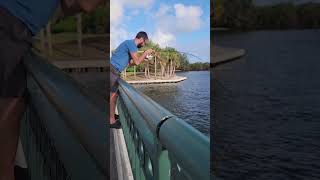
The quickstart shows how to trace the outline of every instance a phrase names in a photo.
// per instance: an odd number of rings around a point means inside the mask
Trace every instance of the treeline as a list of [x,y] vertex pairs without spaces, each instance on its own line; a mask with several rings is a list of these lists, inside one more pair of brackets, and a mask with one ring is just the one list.
[[[154,57],[147,62],[142,63],[136,66],[135,65],[135,70],[138,72],[144,72],[146,67],[150,69],[148,70],[154,71],[154,63],[157,62],[157,68],[159,68],[163,76],[170,76],[175,74],[176,70],[187,71],[206,71],[210,70],[210,63],[208,62],[202,62],[190,63],[189,59],[186,53],[179,52],[179,51],[172,47],[167,47],[163,48],[159,46],[160,45],[154,42],[150,41],[149,42],[146,46],[138,50],[141,52],[137,53],[140,55],[146,50],[151,48],[156,51],[156,55],[157,59],[156,62]],[[125,70],[128,72],[133,72],[134,68],[133,67],[129,67]],[[150,63],[148,67],[146,63]],[[112,50],[113,54],[114,50]],[[159,72],[159,70],[156,71]]]
[[196,62],[196,63],[189,64],[185,70],[186,71],[209,71],[210,69],[210,63],[206,62],[204,63],[200,62]]
[[[154,63],[157,62],[157,67],[161,70],[157,72],[163,72],[161,73],[163,76],[167,76],[174,75],[176,71],[176,70],[187,71],[206,71],[210,69],[210,63],[208,62],[203,63],[203,62],[190,63],[188,56],[184,53],[179,52],[179,51],[172,47],[168,47],[162,48],[158,44],[151,41],[146,45],[146,46],[140,49],[139,56],[144,51],[150,48],[154,49],[156,51],[157,61],[153,57],[149,62],[149,67],[148,65],[149,70],[154,71]],[[144,72],[147,65],[146,62],[143,63],[135,67],[137,72]],[[133,67],[129,67],[128,69],[127,67],[127,72],[133,72],[134,68]]]
[[253,0],[214,0],[211,5],[213,9],[213,27],[227,27],[233,29],[299,29],[303,29],[320,28],[320,3],[316,3],[310,2],[302,4],[287,3],[283,3],[265,6],[259,6],[255,5]]
[[[186,71],[209,71],[210,69],[210,63],[206,62],[200,62],[192,63],[190,64],[188,60],[184,59],[182,60],[186,60],[184,62],[179,65],[181,66],[177,68],[177,70]],[[140,65],[136,67],[136,70],[139,72],[143,72],[144,70],[144,66],[142,65]],[[127,69],[127,72],[133,72],[135,68],[131,67]]]
[[[183,69],[187,69],[188,64],[189,66],[189,61],[187,56],[179,51],[172,47],[167,47],[163,48],[159,46],[160,45],[151,41],[147,44],[147,45],[141,48],[138,53],[140,55],[146,50],[152,48],[156,52],[153,57],[149,59],[149,61],[144,62],[136,66],[135,67],[137,72],[142,72],[146,70],[153,71],[151,72],[155,71],[154,68],[154,63],[157,63],[157,72],[161,74],[162,77],[171,77],[175,75],[177,69],[178,70]],[[132,72],[133,68],[132,67],[127,69],[127,71]]]

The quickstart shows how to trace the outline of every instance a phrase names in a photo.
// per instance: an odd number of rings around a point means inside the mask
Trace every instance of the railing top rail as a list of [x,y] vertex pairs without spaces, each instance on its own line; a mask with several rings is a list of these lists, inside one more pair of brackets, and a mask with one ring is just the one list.
[[[47,62],[43,59],[33,54],[27,56],[24,62],[28,73],[31,79],[40,87],[32,91],[40,91],[58,112],[64,117],[64,121],[77,140],[81,145],[81,146],[95,164],[97,169],[104,175],[107,175],[108,162],[106,160],[106,156],[107,148],[106,143],[108,139],[106,135],[108,130],[105,123],[106,115],[105,108],[100,107],[95,101],[93,101],[80,85],[60,70]],[[46,114],[45,116],[50,116],[50,114]]]
[[[209,138],[182,120],[175,116],[163,107],[142,93],[138,92],[135,88],[130,85],[123,80],[119,80],[120,88],[120,96],[126,96],[126,99],[130,101],[141,115],[142,119],[151,131],[158,139],[161,145],[169,151],[176,159],[180,165],[197,179],[210,179],[210,146]],[[132,119],[132,121],[141,121],[141,119]]]

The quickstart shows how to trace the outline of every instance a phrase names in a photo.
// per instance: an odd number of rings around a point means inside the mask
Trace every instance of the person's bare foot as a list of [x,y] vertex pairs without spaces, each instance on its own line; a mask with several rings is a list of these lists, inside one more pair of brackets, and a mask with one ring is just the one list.
[[109,120],[110,124],[114,124],[115,122],[119,120],[119,115],[115,114],[113,115],[115,116],[110,116],[110,122]]
[[114,124],[116,121],[115,117],[110,117],[110,122],[109,120],[110,124]]

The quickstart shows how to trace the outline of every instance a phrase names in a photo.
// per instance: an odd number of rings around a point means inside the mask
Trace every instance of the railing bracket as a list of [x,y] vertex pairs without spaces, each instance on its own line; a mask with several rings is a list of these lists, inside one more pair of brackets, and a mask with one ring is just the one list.
[[157,126],[157,132],[156,130],[157,139],[159,139],[159,134],[160,128],[164,122],[173,117],[175,116],[169,115],[167,116],[163,116],[165,117],[161,118],[160,122]]

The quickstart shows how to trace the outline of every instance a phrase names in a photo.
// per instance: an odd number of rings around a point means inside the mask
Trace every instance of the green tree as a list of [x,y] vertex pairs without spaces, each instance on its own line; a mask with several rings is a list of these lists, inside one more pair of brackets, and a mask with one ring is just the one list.
[[304,28],[320,28],[320,3],[311,3],[311,2],[302,4],[284,3],[280,3],[271,5],[263,6],[255,6],[252,0],[216,0],[211,4],[213,11],[213,19],[214,26],[220,26],[227,27],[233,29],[243,30],[250,29],[281,29]]

